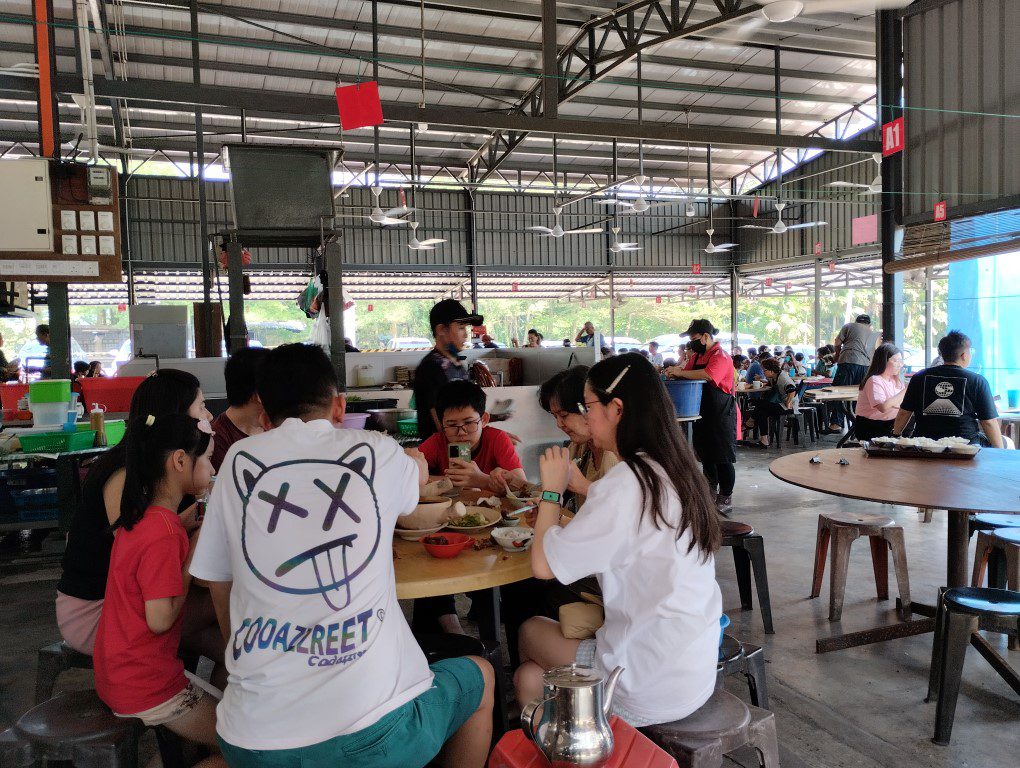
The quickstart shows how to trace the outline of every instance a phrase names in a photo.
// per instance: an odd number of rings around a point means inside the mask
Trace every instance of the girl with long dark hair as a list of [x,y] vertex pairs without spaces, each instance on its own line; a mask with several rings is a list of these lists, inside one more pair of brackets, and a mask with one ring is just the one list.
[[[111,448],[93,463],[83,484],[81,504],[70,522],[66,549],[62,561],[62,574],[57,586],[56,611],[58,627],[65,642],[74,649],[91,655],[102,607],[113,540],[112,526],[120,516],[128,441],[126,435],[120,444]],[[197,419],[211,419],[198,379],[190,373],[174,369],[161,369],[146,378],[132,396],[129,415],[129,424],[141,415],[185,414]],[[194,504],[182,511],[182,522],[189,531],[197,527]]]
[[906,386],[901,377],[903,366],[903,356],[901,350],[891,343],[883,343],[875,351],[865,378],[860,385],[854,428],[855,435],[861,440],[869,440],[876,437],[892,435],[894,423],[906,391]]
[[608,674],[617,666],[625,668],[613,704],[614,711],[632,725],[641,726],[681,719],[701,707],[714,691],[722,598],[714,574],[714,554],[721,542],[719,523],[706,480],[693,453],[676,425],[674,408],[654,367],[641,354],[629,353],[600,362],[590,370],[581,404],[595,445],[618,456],[621,462],[589,488],[586,502],[566,526],[560,523],[560,501],[573,471],[567,450],[558,446],[548,449],[540,462],[543,491],[530,558],[535,577],[568,583],[595,574],[602,589],[606,619],[593,640],[565,639],[557,621],[534,617],[520,631],[522,664],[514,675],[518,700],[523,704],[541,693],[543,671],[572,661]]
[[[163,725],[183,737],[216,749],[215,700],[187,679],[178,653],[183,627],[183,615],[191,579],[188,571],[193,547],[176,511],[186,495],[196,496],[207,490],[212,480],[212,432],[208,424],[185,415],[175,414],[158,417],[147,415],[134,418],[125,436],[127,444],[125,474],[102,614],[94,650],[96,689],[101,699],[119,716],[139,718],[147,726]],[[209,758],[208,765],[225,765],[219,757]]]

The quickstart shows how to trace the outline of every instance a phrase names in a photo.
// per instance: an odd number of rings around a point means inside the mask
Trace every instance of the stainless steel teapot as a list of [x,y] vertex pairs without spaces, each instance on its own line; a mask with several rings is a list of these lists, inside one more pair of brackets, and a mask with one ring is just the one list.
[[[606,681],[597,670],[573,664],[552,668],[544,674],[544,696],[526,705],[521,714],[522,730],[539,748],[554,768],[598,768],[608,761],[614,749],[614,739],[608,720],[615,687],[623,668],[617,667]],[[540,712],[542,716],[536,726],[534,720]]]

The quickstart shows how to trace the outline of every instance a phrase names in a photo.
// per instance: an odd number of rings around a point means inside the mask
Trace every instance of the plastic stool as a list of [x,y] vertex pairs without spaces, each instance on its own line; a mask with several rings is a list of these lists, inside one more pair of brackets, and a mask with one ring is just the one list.
[[36,757],[44,758],[48,762],[60,761],[71,762],[77,768],[136,768],[139,736],[143,729],[141,722],[131,718],[119,718],[100,700],[94,690],[63,693],[32,708],[17,721],[15,728],[17,735],[31,743]]
[[37,671],[35,697],[35,704],[40,704],[52,697],[55,684],[60,674],[70,669],[93,669],[93,657],[73,649],[64,642],[60,641],[45,646],[39,649],[37,660]]
[[[1004,669],[1008,667],[1004,659],[981,638],[976,635],[981,617],[1000,617],[1015,621],[1020,631],[1020,592],[987,588],[964,587],[945,590],[940,594],[937,613],[928,691],[926,702],[937,696],[936,722],[933,742],[940,745],[949,745],[962,679],[962,675],[967,646],[976,640],[980,654],[996,668],[999,664]],[[1020,694],[1015,673],[1011,685]]]
[[723,534],[722,547],[732,547],[742,610],[753,610],[753,603],[751,585],[751,575],[753,571],[765,633],[774,634],[766,564],[764,550],[763,537],[755,532],[750,525],[735,521],[724,520],[720,521]]
[[764,654],[762,648],[754,645],[746,644],[727,634],[720,648],[719,660],[717,668],[717,686],[721,686],[725,677],[736,674],[744,675],[748,685],[751,704],[766,710],[770,709],[768,696]]
[[723,764],[723,756],[746,745],[752,746],[758,753],[760,765],[764,768],[779,768],[779,756],[774,713],[755,707],[750,708],[738,699],[725,691],[716,689],[710,699],[698,710],[683,720],[638,729],[676,759],[680,768],[717,768]]
[[888,600],[888,557],[887,550],[891,548],[901,605],[900,612],[905,620],[911,617],[909,581],[903,529],[890,518],[878,515],[835,512],[819,514],[811,599],[819,596],[825,568],[826,555],[832,539],[830,578],[830,600],[829,621],[838,621],[841,617],[844,600],[850,551],[853,541],[862,536],[869,536],[878,599]]
[[[989,532],[979,532],[977,541],[971,587],[982,587],[986,568],[989,573],[989,587],[1003,589],[1007,588],[1015,592],[1020,591],[1020,527],[1014,528],[997,528]],[[1020,644],[1020,638],[1010,635],[1008,643],[1009,650],[1016,650]]]

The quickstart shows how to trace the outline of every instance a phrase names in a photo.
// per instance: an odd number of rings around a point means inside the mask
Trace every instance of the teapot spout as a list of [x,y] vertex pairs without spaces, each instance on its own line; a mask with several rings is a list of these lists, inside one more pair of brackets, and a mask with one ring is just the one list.
[[603,706],[604,714],[607,718],[610,716],[613,698],[620,674],[625,670],[621,667],[616,667],[610,675],[605,685]]

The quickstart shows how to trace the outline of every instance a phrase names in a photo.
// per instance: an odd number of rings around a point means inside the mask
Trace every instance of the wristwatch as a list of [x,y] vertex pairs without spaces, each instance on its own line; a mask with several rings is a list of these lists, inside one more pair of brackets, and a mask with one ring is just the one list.
[[550,502],[562,506],[562,502],[563,498],[561,493],[542,490],[541,499],[543,501]]

